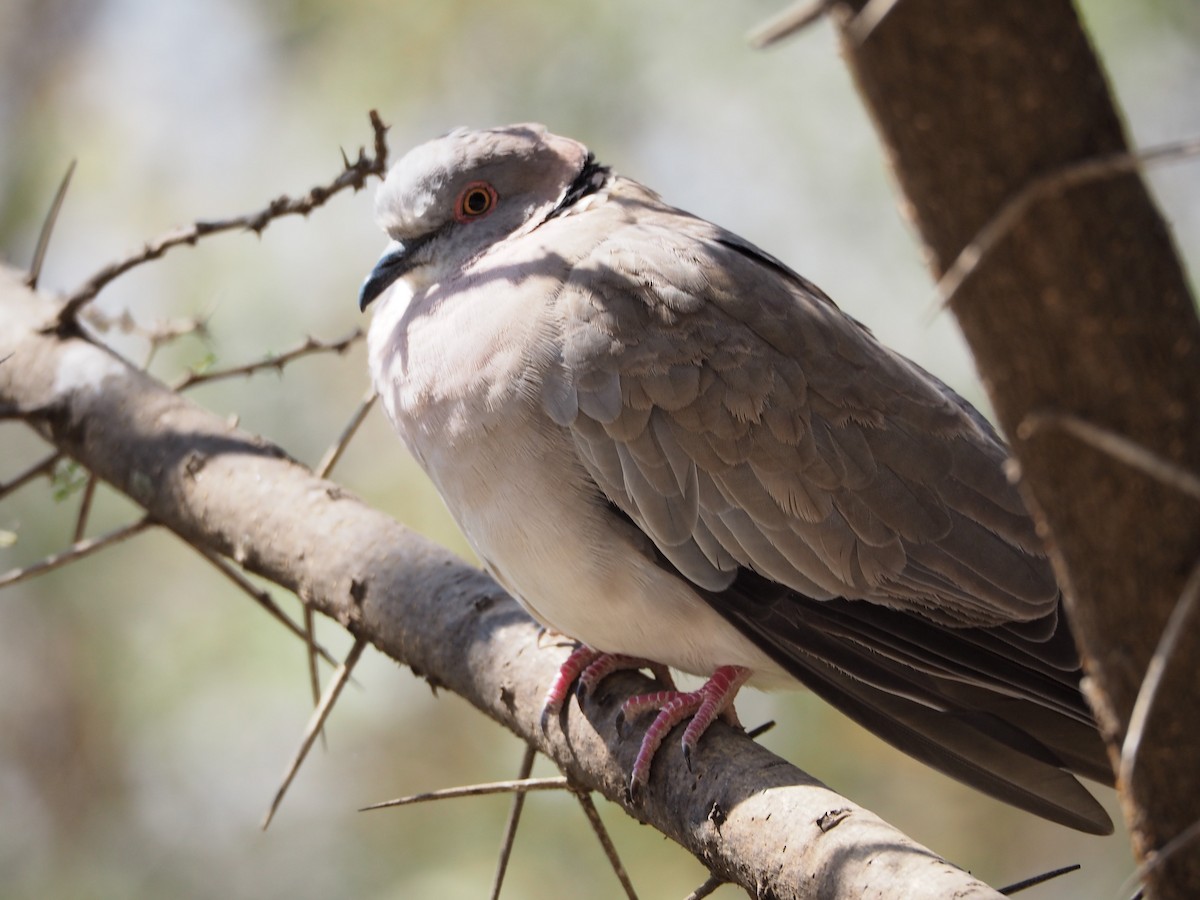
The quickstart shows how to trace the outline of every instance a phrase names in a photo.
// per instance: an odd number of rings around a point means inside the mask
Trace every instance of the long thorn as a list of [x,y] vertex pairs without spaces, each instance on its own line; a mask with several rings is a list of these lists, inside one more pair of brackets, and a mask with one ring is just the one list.
[[[314,709],[319,704],[321,690],[317,655],[315,649],[317,645],[315,633],[315,619],[313,610],[306,602],[303,606],[303,628],[306,639],[306,656],[310,686]],[[322,749],[327,749],[326,733],[323,728],[320,733],[322,744]]]
[[752,30],[745,38],[753,49],[764,49],[802,30],[826,15],[833,6],[833,0],[798,0]]
[[1200,476],[1157,454],[1128,437],[1094,424],[1078,416],[1065,413],[1035,412],[1028,414],[1018,427],[1018,436],[1023,438],[1049,428],[1057,428],[1105,454],[1194,499],[1200,500]]
[[69,185],[76,167],[76,160],[72,159],[59,185],[40,230],[26,283],[32,290],[37,288],[52,234],[62,208]]
[[326,452],[315,470],[317,477],[325,478],[340,459],[346,448],[373,405],[378,395],[372,386],[367,391],[360,403],[335,442]]
[[480,796],[499,793],[521,793],[540,790],[566,790],[570,787],[564,776],[544,778],[528,778],[521,780],[511,780],[456,787],[411,795],[362,807],[359,811],[367,811],[456,798]]
[[1139,884],[1143,884],[1147,876],[1167,862],[1177,852],[1185,848],[1200,837],[1200,820],[1196,820],[1160,848],[1152,851],[1146,856],[1145,860],[1128,879],[1122,885],[1118,892],[1118,896],[1128,896],[1130,889]]
[[1072,872],[1077,871],[1082,867],[1078,864],[1074,864],[1063,867],[1031,877],[998,889],[998,893],[1007,896],[1011,896],[1027,889],[1047,882],[1053,879]]
[[1200,154],[1200,139],[1195,138],[1161,145],[1137,152],[1123,152],[1088,158],[1070,163],[1031,180],[999,207],[995,213],[977,232],[942,275],[935,287],[934,312],[941,311],[952,301],[965,281],[975,272],[981,262],[1012,230],[1038,200],[1061,194],[1070,189],[1136,171],[1140,166],[1175,161]]
[[[504,832],[490,895],[491,900],[498,900],[507,869],[524,805],[526,793],[522,791],[514,794]],[[518,780],[527,780],[531,773],[536,753],[532,745],[526,745],[519,771]]]
[[199,554],[217,569],[288,630],[309,645],[322,658],[332,665],[337,666],[337,661],[330,653],[318,644],[313,643],[302,627],[298,625],[274,602],[269,593],[256,587],[249,579],[220,556],[200,546],[188,543],[189,547]]
[[345,660],[336,670],[330,683],[310,719],[298,750],[285,772],[283,779],[261,824],[261,829],[265,831],[268,827],[294,778],[335,703],[367,644],[363,638],[357,638]]
[[629,900],[638,900],[637,894],[627,873],[617,853],[615,846],[602,821],[589,793],[581,789],[575,789],[574,792],[597,837],[614,872],[621,884]]
[[78,542],[84,538],[98,480],[94,473],[90,473],[84,489],[73,535],[73,541]]
[[1143,678],[1131,712],[1126,734],[1122,746],[1118,772],[1119,782],[1127,790],[1131,789],[1138,753],[1160,687],[1168,665],[1176,655],[1176,649],[1188,622],[1192,617],[1200,597],[1200,561],[1193,568],[1160,636]]

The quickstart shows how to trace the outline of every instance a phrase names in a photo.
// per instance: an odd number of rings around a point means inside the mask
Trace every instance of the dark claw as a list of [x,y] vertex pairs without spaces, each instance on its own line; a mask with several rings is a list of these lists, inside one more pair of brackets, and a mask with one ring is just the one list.
[[587,685],[580,679],[575,688],[575,695],[581,706],[588,696]]
[[640,803],[642,798],[643,786],[635,779],[631,778],[626,790],[626,797],[627,803],[631,805]]
[[684,743],[682,746],[682,751],[685,763],[689,774],[694,774],[692,754],[692,749],[691,745]]
[[623,741],[627,735],[628,725],[624,710],[622,709],[618,711],[615,721],[615,724],[618,735]]

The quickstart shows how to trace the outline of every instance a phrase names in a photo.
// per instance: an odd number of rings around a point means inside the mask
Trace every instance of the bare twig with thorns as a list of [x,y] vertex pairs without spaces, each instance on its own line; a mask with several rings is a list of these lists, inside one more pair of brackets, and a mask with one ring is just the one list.
[[7,588],[21,582],[47,573],[127,539],[145,530],[153,524],[147,517],[136,522],[116,529],[100,537],[84,540],[77,540],[71,546],[60,552],[47,557],[38,562],[25,567],[12,570],[0,577],[0,589]]
[[183,391],[194,386],[229,378],[249,376],[268,369],[273,369],[280,373],[287,364],[306,356],[329,352],[341,354],[354,344],[363,338],[364,334],[361,328],[356,328],[350,334],[338,340],[326,342],[308,336],[300,345],[277,355],[270,355],[254,362],[222,369],[199,372],[191,371],[172,387],[177,391]]
[[158,321],[148,328],[137,322],[127,309],[116,315],[110,315],[92,305],[81,312],[80,317],[94,332],[103,334],[114,330],[122,334],[137,336],[147,341],[149,346],[147,356],[142,365],[142,369],[147,369],[160,348],[183,337],[194,334],[203,340],[209,336],[208,323],[211,314],[202,314],[182,319]]
[[319,704],[313,713],[296,754],[285,772],[283,779],[261,824],[261,829],[265,831],[268,827],[294,778],[335,703],[368,643],[363,639],[357,637],[345,660],[337,669]]
[[385,175],[387,161],[386,128],[376,111],[371,110],[370,119],[374,134],[374,155],[368,155],[365,148],[360,148],[357,158],[352,161],[343,153],[344,171],[328,185],[312,187],[305,195],[295,198],[283,195],[270,202],[267,207],[256,212],[224,219],[195,221],[192,225],[172,230],[147,243],[140,250],[102,268],[67,298],[57,317],[57,328],[62,329],[73,327],[79,312],[108,284],[130,270],[160,257],[169,250],[182,245],[194,245],[202,238],[212,234],[234,230],[247,230],[260,234],[273,220],[290,215],[305,215],[323,204],[332,196],[346,189],[357,191],[363,188],[368,177]]
[[1089,158],[1066,165],[1031,180],[1018,192],[1006,201],[961,251],[939,280],[935,289],[935,312],[941,311],[952,301],[963,284],[976,270],[984,258],[1006,237],[1037,201],[1061,194],[1076,187],[1134,172],[1141,166],[1178,161],[1200,154],[1200,138],[1193,138],[1133,152],[1125,152]]

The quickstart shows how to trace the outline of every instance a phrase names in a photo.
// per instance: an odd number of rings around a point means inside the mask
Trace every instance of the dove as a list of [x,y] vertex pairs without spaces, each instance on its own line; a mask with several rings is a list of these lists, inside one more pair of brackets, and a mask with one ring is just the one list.
[[[371,377],[391,423],[434,485],[488,572],[543,626],[579,642],[547,694],[545,722],[561,708],[577,679],[582,692],[621,668],[650,668],[665,689],[624,702],[626,721],[653,711],[629,780],[634,797],[647,785],[655,753],[670,730],[687,719],[682,741],[688,765],[705,729],[718,717],[736,723],[733,701],[740,687],[806,688],[907,754],[1002,801],[1082,831],[1108,834],[1112,822],[1074,774],[1112,784],[1106,752],[1080,690],[1080,665],[1054,575],[1019,493],[1004,473],[1007,447],[982,415],[932,374],[886,347],[809,281],[747,240],[664,202],[655,192],[599,163],[585,145],[532,123],[485,130],[459,129],[414,148],[391,168],[377,194],[376,217],[391,241],[360,289],[359,309],[376,306],[367,341]],[[707,679],[697,691],[676,689],[671,670]]]

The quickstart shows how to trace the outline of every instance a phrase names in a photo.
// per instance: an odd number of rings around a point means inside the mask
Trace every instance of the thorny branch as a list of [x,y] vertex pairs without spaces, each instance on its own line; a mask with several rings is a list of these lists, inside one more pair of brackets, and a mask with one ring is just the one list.
[[346,189],[357,191],[363,188],[368,177],[385,175],[387,161],[386,128],[376,111],[372,110],[369,115],[374,134],[374,153],[370,155],[362,147],[353,162],[343,154],[343,172],[328,185],[314,187],[302,197],[280,196],[262,209],[255,212],[224,219],[195,221],[192,225],[173,230],[147,243],[143,248],[99,270],[67,298],[59,312],[56,326],[60,331],[74,326],[79,311],[113,280],[134,268],[160,257],[169,250],[182,245],[194,245],[202,237],[221,232],[242,229],[259,234],[274,220],[289,215],[305,215],[323,204],[332,196]]
[[362,328],[355,328],[350,334],[338,340],[326,342],[308,336],[300,345],[284,352],[245,364],[222,369],[202,371],[191,371],[173,386],[174,390],[183,391],[197,385],[235,377],[252,375],[267,369],[274,369],[280,373],[287,364],[306,356],[330,352],[341,354],[364,337]]

